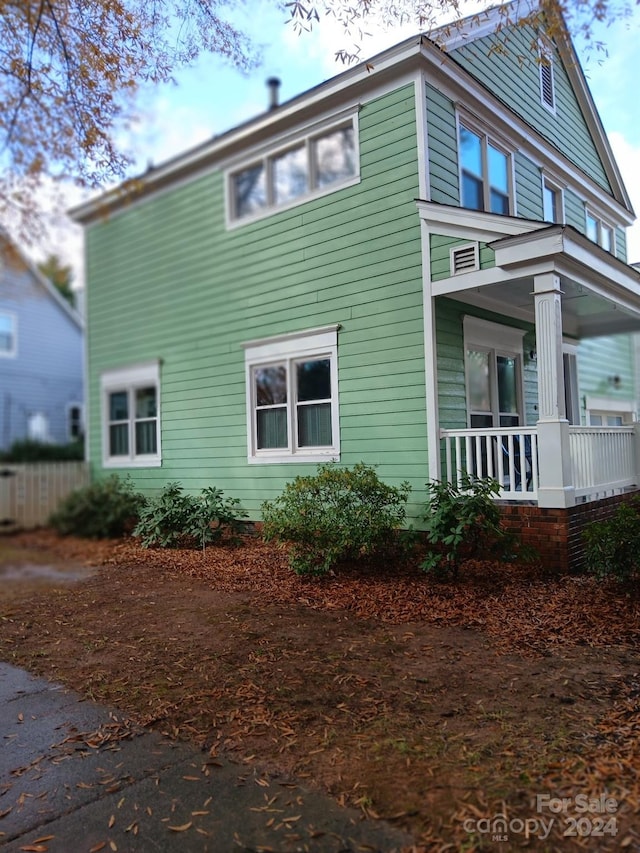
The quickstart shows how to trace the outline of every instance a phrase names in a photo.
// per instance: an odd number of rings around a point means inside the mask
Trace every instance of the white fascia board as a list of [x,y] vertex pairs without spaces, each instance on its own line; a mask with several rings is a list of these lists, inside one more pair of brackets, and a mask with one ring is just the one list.
[[502,28],[510,24],[515,24],[523,18],[528,18],[540,11],[539,2],[523,2],[523,0],[512,0],[512,2],[496,5],[437,28],[431,34],[431,38],[448,51],[460,48],[495,32],[498,27]]
[[544,259],[553,259],[558,268],[567,268],[567,274],[574,278],[582,270],[587,281],[601,280],[609,286],[615,285],[627,292],[640,293],[640,274],[632,267],[620,261],[591,242],[577,232],[567,232],[566,226],[550,226],[536,234],[522,235],[512,238],[506,238],[493,244],[496,266],[504,268],[524,267]]
[[[494,267],[487,269],[472,271],[455,275],[432,283],[432,290],[433,296],[452,296],[458,293],[461,294],[476,291],[486,286],[513,281],[520,281],[523,277],[522,270],[511,270]],[[542,261],[537,264],[531,264],[526,271],[526,276],[542,274],[555,271],[554,263],[547,261]]]
[[525,234],[549,227],[543,222],[471,210],[465,208],[418,200],[416,202],[420,218],[428,225],[431,232],[482,242],[490,242],[504,237]]

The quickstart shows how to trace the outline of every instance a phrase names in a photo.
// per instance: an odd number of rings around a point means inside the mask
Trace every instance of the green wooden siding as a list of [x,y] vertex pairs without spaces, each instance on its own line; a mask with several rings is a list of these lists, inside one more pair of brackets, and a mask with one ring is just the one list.
[[565,189],[564,194],[564,206],[565,220],[566,224],[575,228],[584,234],[586,229],[585,210],[584,201],[570,189]]
[[516,193],[516,207],[517,215],[528,219],[537,220],[543,220],[542,189],[542,178],[540,169],[521,152],[517,151],[514,156],[515,185]]
[[431,86],[427,84],[426,90],[428,137],[428,147],[431,200],[437,203],[459,205],[459,183],[457,149],[457,137],[455,111],[451,101]]
[[414,88],[409,85],[364,104],[359,114],[361,183],[227,231],[224,223],[224,175],[215,171],[138,204],[87,231],[88,272],[91,282],[89,304],[90,458],[98,471],[101,467],[100,374],[106,370],[161,358],[162,468],[118,469],[122,474],[129,472],[138,487],[150,493],[174,479],[193,492],[213,483],[239,499],[255,519],[262,500],[276,496],[294,476],[315,470],[315,463],[248,464],[244,342],[339,323],[338,348],[342,464],[351,465],[361,460],[375,465],[386,482],[410,481],[419,496],[428,475],[427,462],[420,231],[415,205],[418,189]]
[[555,51],[553,64],[556,107],[555,114],[542,105],[540,95],[539,68],[530,49],[537,36],[531,27],[517,27],[509,30],[509,38],[505,52],[503,37],[499,34],[492,34],[451,51],[451,55],[472,75],[539,132],[552,144],[607,191],[611,190],[605,171],[559,55]]
[[[442,280],[451,277],[451,248],[470,245],[473,241],[444,235],[430,234],[430,265],[432,281]],[[480,270],[495,267],[495,252],[486,243],[479,243],[479,252]]]
[[[585,395],[608,398],[614,406],[616,401],[636,401],[637,391],[634,374],[634,358],[633,339],[631,335],[615,335],[602,337],[581,341],[578,347],[578,375],[580,398],[581,421],[585,424]],[[614,377],[619,377],[619,384],[612,381]]]

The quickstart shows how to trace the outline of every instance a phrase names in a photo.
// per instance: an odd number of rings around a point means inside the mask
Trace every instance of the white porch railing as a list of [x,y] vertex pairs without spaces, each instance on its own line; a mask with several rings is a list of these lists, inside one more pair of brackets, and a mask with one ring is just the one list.
[[569,431],[573,478],[576,497],[583,497],[590,501],[638,484],[636,469],[634,427],[586,427],[570,426]]
[[538,488],[537,439],[535,426],[512,428],[441,430],[441,437],[444,443],[445,469],[445,479],[459,486],[464,474],[476,478],[491,477],[500,484],[500,499],[536,501]]
[[[459,486],[465,474],[475,477],[493,477],[500,485],[499,499],[521,501],[536,501],[538,497],[539,477],[537,432],[535,427],[441,430],[444,454],[444,479]],[[592,501],[640,484],[634,427],[591,427],[569,426],[569,441],[572,482],[576,498]]]

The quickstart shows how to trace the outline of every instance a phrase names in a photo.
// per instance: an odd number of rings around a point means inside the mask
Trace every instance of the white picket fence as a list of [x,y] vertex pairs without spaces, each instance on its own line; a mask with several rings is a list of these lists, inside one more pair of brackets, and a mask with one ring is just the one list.
[[9,531],[21,529],[30,529],[45,525],[51,515],[71,492],[89,484],[89,468],[87,462],[28,463],[22,464],[0,463],[0,531]]

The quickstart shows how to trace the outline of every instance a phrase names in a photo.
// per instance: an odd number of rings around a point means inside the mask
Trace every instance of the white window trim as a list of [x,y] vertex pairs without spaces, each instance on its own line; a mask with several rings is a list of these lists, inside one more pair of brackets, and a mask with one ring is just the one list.
[[[292,208],[311,200],[317,199],[360,182],[359,122],[357,109],[351,108],[338,116],[334,115],[331,119],[317,123],[296,134],[290,134],[281,139],[279,143],[253,151],[252,154],[234,162],[225,172],[226,216],[226,227],[230,230]],[[313,188],[293,199],[278,205],[268,200],[264,208],[242,217],[237,217],[235,210],[234,176],[254,165],[264,164],[266,180],[270,181],[272,160],[302,145],[306,148],[309,168],[309,179],[313,178],[314,165],[310,153],[312,141],[348,125],[352,125],[354,137],[354,149],[355,173],[342,180],[321,188]]]
[[542,178],[543,208],[543,219],[544,217],[544,191],[546,187],[558,194],[559,204],[559,220],[555,224],[565,224],[565,198],[564,187],[554,179],[543,173]]
[[[338,325],[326,327],[243,343],[245,354],[248,460],[249,464],[280,463],[316,463],[340,460],[339,395],[338,378],[337,341]],[[303,357],[330,357],[331,371],[331,402],[332,446],[325,448],[295,448],[292,424],[293,415],[292,400],[289,395],[287,406],[289,425],[288,431],[289,449],[257,450],[257,440],[256,411],[253,372],[256,367],[278,361],[287,361],[289,380],[290,374],[290,363]]]
[[488,143],[503,153],[507,158],[508,195],[509,207],[508,215],[517,216],[515,184],[515,151],[507,141],[494,132],[489,132],[484,124],[458,108],[456,112],[456,142],[458,161],[459,200],[460,206],[462,206],[463,196],[463,177],[462,159],[460,155],[460,126],[463,126],[483,140],[482,153],[483,168],[482,183],[485,208],[484,213],[491,213],[490,206],[490,186],[488,180],[488,165],[486,153],[486,147]]
[[[101,415],[103,468],[144,468],[161,466],[161,435],[160,420],[161,416],[160,399],[160,361],[154,361],[106,371],[101,376],[101,393],[102,411]],[[153,385],[156,389],[157,416],[156,420],[157,440],[157,454],[134,455],[134,437],[130,432],[129,441],[130,453],[126,456],[109,456],[109,393],[125,390],[129,393],[132,389]],[[130,431],[136,420],[130,415],[129,420]]]
[[[503,325],[468,315],[464,315],[463,320],[463,338],[465,373],[465,400],[468,424],[470,427],[471,407],[470,409],[466,352],[471,347],[476,347],[481,350],[490,351],[497,355],[503,355],[516,358],[518,366],[517,375],[517,395],[518,415],[523,427],[525,422],[523,362],[523,341],[526,334],[525,330]],[[493,376],[491,383],[492,398],[497,393],[496,378]],[[495,414],[494,408],[497,400],[492,399],[492,414]]]
[[623,425],[629,425],[637,420],[636,402],[631,400],[619,399],[590,395],[585,395],[585,404],[587,425],[591,425],[591,414],[599,414],[605,416],[618,415],[622,417]]
[[598,213],[592,206],[585,205],[585,236],[587,233],[587,220],[589,216],[597,222],[597,226],[598,236],[597,243],[602,249],[602,236],[603,226],[611,230],[611,239],[612,243],[610,253],[613,257],[617,255],[617,242],[616,227],[609,221]]
[[12,323],[12,337],[13,345],[10,350],[0,350],[0,358],[14,358],[17,356],[18,346],[18,320],[17,316],[14,312],[0,309],[0,315],[8,317]]

